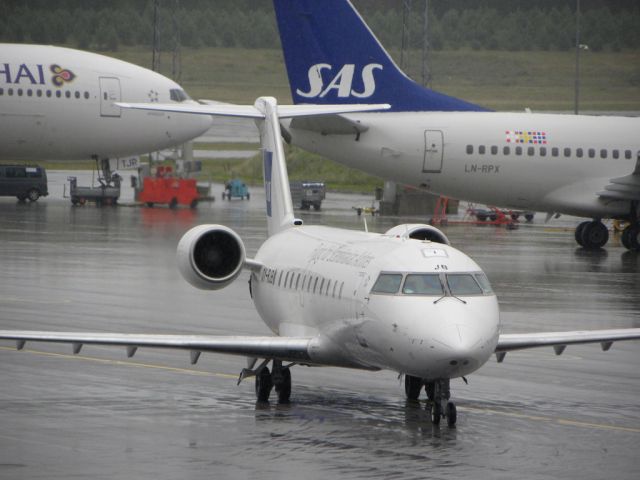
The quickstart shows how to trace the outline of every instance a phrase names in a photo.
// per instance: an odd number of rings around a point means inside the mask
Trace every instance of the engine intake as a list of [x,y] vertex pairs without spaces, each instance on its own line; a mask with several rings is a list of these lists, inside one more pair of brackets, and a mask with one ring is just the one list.
[[240,273],[244,264],[246,256],[245,248],[241,239],[233,230],[221,225],[201,225],[193,228],[183,235],[177,247],[177,261],[180,272],[187,281],[196,288],[208,290],[215,290],[223,288],[232,282]]
[[384,234],[389,235],[396,236],[400,238],[408,238],[450,245],[450,241],[444,233],[438,229],[430,225],[424,224],[404,224],[393,227]]

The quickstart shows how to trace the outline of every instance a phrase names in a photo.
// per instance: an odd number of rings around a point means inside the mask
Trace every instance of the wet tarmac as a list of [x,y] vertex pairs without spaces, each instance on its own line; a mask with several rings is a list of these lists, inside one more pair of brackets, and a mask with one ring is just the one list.
[[[189,364],[187,353],[142,349],[130,360],[122,349],[86,346],[74,357],[69,346],[30,343],[21,353],[9,342],[0,343],[0,479],[77,478],[107,479],[244,478],[259,479],[394,478],[479,479],[636,478],[640,462],[640,342],[620,342],[604,353],[597,345],[568,348],[559,358],[549,349],[508,354],[503,365],[492,360],[469,379],[469,386],[458,380],[452,382],[452,394],[459,408],[458,428],[432,427],[424,405],[407,404],[396,373],[373,373],[327,368],[294,367],[292,403],[256,405],[252,381],[236,384],[244,359],[204,353],[196,367]],[[249,300],[246,273],[227,289],[217,292],[196,291],[182,280],[175,265],[175,245],[184,231],[198,223],[222,223],[237,230],[252,256],[264,239],[263,192],[254,188],[250,201],[215,202],[196,209],[73,207],[57,193],[34,204],[19,204],[11,199],[0,198],[0,328],[163,333],[268,334]],[[487,272],[500,299],[505,332],[640,327],[640,257],[625,250],[614,238],[606,250],[588,254],[574,245],[573,229],[579,220],[563,218],[546,227],[541,218],[512,232],[500,227],[460,225],[443,228],[454,245],[470,254]],[[329,194],[322,212],[300,213],[305,222],[359,229],[364,226],[351,207],[371,204],[370,196]],[[398,223],[417,219],[366,217],[370,231],[383,231]],[[53,176],[53,184],[64,183],[64,174]]]

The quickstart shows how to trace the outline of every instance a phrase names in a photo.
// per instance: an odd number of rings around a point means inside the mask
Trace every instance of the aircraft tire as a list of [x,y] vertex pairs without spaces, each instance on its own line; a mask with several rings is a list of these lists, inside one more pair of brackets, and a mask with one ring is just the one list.
[[457,409],[454,403],[450,402],[448,402],[446,407],[446,411],[447,423],[449,427],[453,427],[456,425],[457,419]]
[[601,222],[597,220],[588,223],[584,227],[581,233],[582,245],[585,249],[592,250],[602,248],[607,243],[609,235],[607,227]]
[[622,234],[621,240],[624,247],[631,251],[640,251],[640,222],[637,222],[626,227]]
[[432,407],[431,412],[431,416],[432,424],[435,426],[439,426],[440,424],[441,419],[442,415],[442,408],[439,402],[435,402]]
[[271,391],[273,387],[271,374],[268,368],[264,367],[256,374],[255,381],[255,389],[257,400],[260,402],[268,402]]
[[276,385],[275,388],[278,395],[278,403],[289,403],[291,392],[292,385],[291,380],[291,373],[289,368],[282,368],[281,372],[282,378],[280,384]]
[[405,375],[405,392],[407,399],[412,400],[418,400],[423,383],[421,378],[409,375]]
[[584,247],[583,239],[582,238],[582,234],[586,226],[590,223],[592,223],[588,221],[586,221],[581,223],[576,227],[575,234],[575,239],[576,241],[579,245]]

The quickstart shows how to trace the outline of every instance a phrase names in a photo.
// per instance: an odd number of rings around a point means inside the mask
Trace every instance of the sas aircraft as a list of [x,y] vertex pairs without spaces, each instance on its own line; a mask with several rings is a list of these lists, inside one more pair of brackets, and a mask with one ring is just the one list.
[[307,1],[303,0],[273,0],[293,101],[298,104],[390,103],[390,111],[308,119],[295,119],[285,125],[287,141],[344,164],[395,182],[415,186],[437,194],[475,202],[548,213],[548,218],[559,213],[591,218],[577,226],[575,240],[586,249],[601,248],[608,240],[608,231],[601,219],[610,218],[629,221],[621,242],[630,250],[640,250],[640,119],[624,117],[492,112],[480,106],[427,89],[414,82],[401,71],[348,0]]
[[155,112],[125,111],[114,103],[121,101],[194,103],[177,83],[153,71],[122,61],[97,54],[54,46],[19,44],[0,44],[0,160],[78,160],[97,159],[106,179],[110,179],[108,159],[120,158],[157,150],[180,144],[200,135],[211,126],[211,118]]
[[[218,352],[248,357],[248,367],[242,370],[239,380],[254,375],[257,401],[268,401],[274,387],[280,402],[289,402],[292,387],[291,368],[295,365],[335,366],[373,371],[387,369],[404,374],[406,396],[417,400],[424,388],[430,403],[432,420],[437,426],[444,418],[450,427],[456,424],[457,410],[450,398],[450,379],[468,376],[486,363],[495,352],[501,362],[508,351],[552,345],[559,355],[568,344],[600,343],[606,351],[614,341],[640,338],[640,328],[609,330],[516,334],[501,333],[498,301],[485,274],[476,262],[452,246],[444,233],[429,225],[409,224],[396,226],[383,234],[310,225],[305,227],[294,215],[281,136],[280,120],[385,108],[389,105],[333,106],[279,106],[273,97],[260,97],[253,106],[223,105],[120,105],[148,110],[208,115],[217,114],[254,118],[261,134],[268,237],[253,258],[247,258],[244,243],[237,233],[224,225],[198,225],[182,236],[177,248],[177,263],[182,274],[194,287],[218,291],[233,282],[244,268],[250,271],[249,293],[260,316],[274,336],[166,335],[27,331],[0,331],[0,339],[16,340],[19,350],[29,341],[71,343],[75,354],[86,344],[125,346],[129,357],[140,347],[170,348],[190,351],[191,363],[197,362],[201,352]],[[224,294],[213,297],[224,302]]]

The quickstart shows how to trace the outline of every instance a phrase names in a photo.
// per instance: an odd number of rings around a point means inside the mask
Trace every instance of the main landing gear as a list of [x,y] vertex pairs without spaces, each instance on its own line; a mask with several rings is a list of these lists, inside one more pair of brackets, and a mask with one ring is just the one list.
[[578,244],[588,250],[593,250],[601,248],[608,242],[609,234],[607,227],[599,220],[594,220],[592,221],[586,221],[579,224],[575,231],[575,239]]
[[623,231],[621,237],[621,241],[624,247],[631,251],[640,252],[640,221],[629,224]]
[[409,400],[418,400],[422,388],[424,385],[427,396],[427,403],[431,410],[431,418],[433,425],[438,426],[442,418],[445,418],[449,427],[455,427],[457,420],[457,410],[455,404],[449,401],[450,397],[450,379],[441,379],[430,382],[418,377],[409,375],[405,375],[405,391],[406,395]]
[[283,366],[281,361],[273,360],[272,373],[266,365],[266,364],[258,368],[255,374],[255,387],[256,397],[258,402],[268,402],[271,392],[274,387],[278,396],[278,403],[288,403],[291,395],[291,377],[290,366]]

